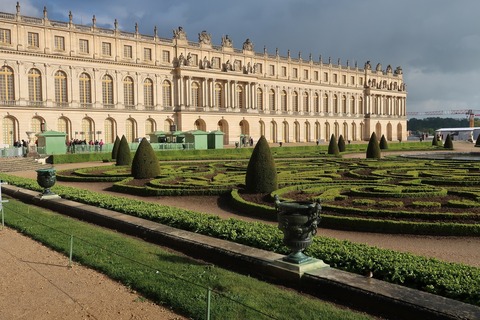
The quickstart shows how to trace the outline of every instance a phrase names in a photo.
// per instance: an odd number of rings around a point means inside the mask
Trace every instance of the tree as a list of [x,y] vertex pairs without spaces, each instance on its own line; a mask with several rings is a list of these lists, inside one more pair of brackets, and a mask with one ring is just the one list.
[[160,171],[159,163],[154,151],[151,145],[146,138],[143,138],[140,143],[135,153],[132,163],[131,171],[132,175],[135,179],[142,179],[153,178],[159,175]]
[[439,142],[436,134],[434,134],[432,141],[432,146],[438,146]]
[[340,134],[338,141],[338,148],[339,152],[345,152],[346,148],[345,141],[342,134],[341,136]]
[[366,158],[369,159],[380,159],[381,157],[381,153],[377,137],[375,133],[376,132],[373,132],[370,138],[367,149],[366,154]]
[[388,144],[386,139],[384,135],[381,136],[383,137],[381,137],[379,146],[380,150],[384,150],[388,149]]
[[130,165],[132,160],[131,157],[130,149],[127,141],[124,135],[122,135],[122,137],[120,141],[118,151],[116,157],[116,165],[120,166],[123,165]]
[[328,148],[328,154],[332,154],[333,155],[338,156],[340,153],[336,138],[334,134],[332,134],[330,140]]
[[269,146],[266,138],[262,135],[258,141],[253,151],[248,164],[245,179],[245,187],[247,192],[254,193],[270,193],[278,188],[276,166]]
[[116,159],[118,152],[118,150],[120,142],[120,139],[117,135],[112,149],[112,156],[111,154],[112,159]]
[[453,142],[451,137],[450,134],[447,134],[444,144],[444,148],[447,149],[453,150]]
[[479,134],[476,140],[475,147],[480,147],[480,134]]

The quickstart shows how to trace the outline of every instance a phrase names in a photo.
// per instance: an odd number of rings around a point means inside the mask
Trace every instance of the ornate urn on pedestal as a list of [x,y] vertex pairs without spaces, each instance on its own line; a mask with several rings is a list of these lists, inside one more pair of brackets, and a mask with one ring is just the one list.
[[319,202],[301,201],[296,202],[294,201],[279,201],[278,196],[275,196],[275,202],[278,220],[278,227],[284,234],[283,242],[292,252],[282,260],[295,264],[302,264],[310,261],[314,259],[305,255],[303,252],[311,243],[313,237],[316,233],[320,218],[319,214],[321,210],[321,206]]
[[46,169],[40,169],[36,170],[37,174],[37,182],[40,186],[44,188],[44,190],[41,196],[43,198],[47,197],[51,198],[56,197],[60,197],[53,192],[49,189],[55,184],[56,180],[56,172],[54,168],[48,168]]

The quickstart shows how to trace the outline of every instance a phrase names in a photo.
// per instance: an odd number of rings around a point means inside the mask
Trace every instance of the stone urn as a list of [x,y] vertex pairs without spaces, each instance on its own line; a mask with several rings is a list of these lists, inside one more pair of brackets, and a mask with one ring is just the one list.
[[54,168],[49,168],[45,169],[40,169],[36,170],[37,174],[37,182],[40,186],[44,188],[42,195],[46,196],[51,195],[56,195],[49,189],[55,184],[56,180],[56,172]]
[[278,220],[278,228],[283,232],[284,236],[283,243],[292,251],[289,255],[283,258],[284,261],[296,264],[301,264],[313,260],[313,258],[306,256],[303,252],[311,243],[313,237],[316,233],[318,225],[320,221],[320,216],[321,206],[319,202],[303,201],[279,201],[278,196],[275,196],[275,203]]

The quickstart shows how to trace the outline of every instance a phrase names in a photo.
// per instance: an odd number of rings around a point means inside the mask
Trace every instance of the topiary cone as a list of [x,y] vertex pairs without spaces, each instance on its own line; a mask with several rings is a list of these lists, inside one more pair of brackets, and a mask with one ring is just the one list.
[[270,193],[278,188],[276,166],[267,141],[265,137],[261,136],[256,145],[249,160],[245,178],[245,188],[247,192],[254,193]]
[[143,179],[154,178],[159,175],[160,171],[159,163],[155,153],[151,145],[146,138],[143,138],[140,143],[135,153],[132,163],[131,171],[132,175],[135,179]]

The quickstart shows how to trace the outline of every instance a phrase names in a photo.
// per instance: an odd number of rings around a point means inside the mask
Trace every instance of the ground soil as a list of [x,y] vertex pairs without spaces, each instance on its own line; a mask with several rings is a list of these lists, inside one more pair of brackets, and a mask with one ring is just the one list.
[[[0,232],[0,264],[2,271],[0,310],[4,319],[185,319],[165,309],[147,301],[134,292],[98,273],[76,264],[72,268],[68,268],[68,258],[52,251],[8,228],[3,228]],[[383,234],[341,231],[319,228],[318,235],[351,241],[394,250],[480,267],[480,238],[470,237],[443,237]],[[111,183],[95,183],[59,182],[59,184],[71,186],[128,198],[134,198],[216,215],[225,218],[233,217],[254,222],[254,218],[239,215],[226,205],[223,198],[208,196],[170,197],[137,197],[132,195],[115,193],[109,190]],[[102,165],[98,163],[76,164],[55,165],[56,170]],[[476,151],[472,144],[455,142],[455,151],[464,152],[472,152]],[[19,171],[10,173],[21,177],[36,178],[36,172]],[[358,157],[363,155],[344,155],[344,157]]]

